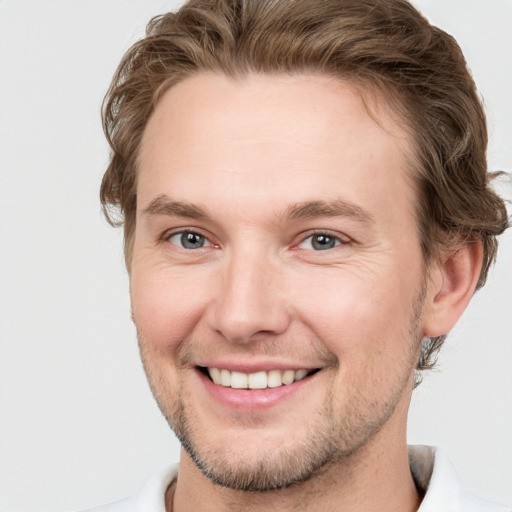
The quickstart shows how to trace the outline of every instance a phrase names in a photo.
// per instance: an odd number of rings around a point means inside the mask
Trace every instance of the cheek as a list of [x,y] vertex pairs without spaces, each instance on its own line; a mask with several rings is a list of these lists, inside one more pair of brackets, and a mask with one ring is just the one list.
[[188,335],[200,317],[204,306],[201,292],[196,284],[191,283],[175,273],[165,272],[146,271],[142,269],[132,273],[130,284],[130,290],[134,320],[139,334],[146,344],[152,345],[154,349],[168,353],[177,347]]
[[[299,294],[303,297],[300,309],[302,320],[339,359],[341,363],[350,364],[351,368],[357,367],[360,371],[362,366],[371,366],[383,363],[391,364],[398,353],[402,352],[411,341],[408,336],[408,330],[413,313],[416,288],[408,279],[400,278],[392,279],[389,275],[369,275],[340,273],[337,279],[320,279],[312,280],[309,286]],[[322,283],[322,286],[314,287],[316,283]]]

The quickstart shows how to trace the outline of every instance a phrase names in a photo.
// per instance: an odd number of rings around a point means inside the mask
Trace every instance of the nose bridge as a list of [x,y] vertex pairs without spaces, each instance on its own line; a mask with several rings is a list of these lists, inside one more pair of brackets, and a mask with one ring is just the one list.
[[219,294],[215,297],[213,321],[215,329],[221,333],[228,341],[239,343],[250,342],[258,333],[278,334],[286,330],[289,323],[288,313],[281,295],[279,282],[281,278],[279,266],[270,256],[269,251],[262,247],[258,248],[244,246],[233,249],[227,258],[220,279]]

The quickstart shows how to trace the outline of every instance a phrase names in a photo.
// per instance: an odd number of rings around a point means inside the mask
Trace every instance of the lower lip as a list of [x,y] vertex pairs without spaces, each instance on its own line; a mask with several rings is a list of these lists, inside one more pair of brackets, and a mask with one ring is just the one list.
[[261,410],[275,406],[299,392],[312,381],[318,373],[313,374],[291,384],[273,388],[257,389],[253,390],[249,389],[236,389],[215,384],[199,370],[196,371],[209,394],[218,402],[225,407],[240,410]]

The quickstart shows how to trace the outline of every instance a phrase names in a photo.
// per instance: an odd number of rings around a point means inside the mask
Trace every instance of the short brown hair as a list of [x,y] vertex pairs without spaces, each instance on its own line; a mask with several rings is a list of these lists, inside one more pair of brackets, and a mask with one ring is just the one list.
[[[101,184],[101,200],[107,219],[113,224],[124,224],[126,263],[130,266],[136,218],[137,157],[144,128],[164,92],[187,77],[202,71],[211,71],[242,79],[247,73],[320,73],[354,83],[362,89],[384,91],[408,126],[414,142],[412,169],[417,188],[417,215],[422,252],[427,263],[438,255],[440,248],[455,242],[480,241],[485,255],[477,287],[484,284],[497,250],[496,236],[506,229],[508,221],[504,202],[492,191],[490,184],[493,174],[488,172],[486,158],[487,136],[485,115],[462,53],[453,37],[433,26],[406,0],[218,0],[190,0],[176,12],[155,17],[148,23],[146,37],[132,46],[120,63],[104,101],[103,126],[112,150],[111,159]],[[432,367],[443,337],[429,339],[418,365],[420,369]]]

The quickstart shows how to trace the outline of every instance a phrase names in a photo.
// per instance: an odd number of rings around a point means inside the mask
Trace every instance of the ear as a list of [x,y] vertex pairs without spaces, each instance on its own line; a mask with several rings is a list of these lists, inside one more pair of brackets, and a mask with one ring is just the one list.
[[439,262],[433,265],[429,273],[429,285],[423,327],[424,336],[435,337],[448,333],[455,325],[468,305],[474,293],[480,274],[483,256],[482,244],[476,241],[466,243],[456,250],[443,255]]

